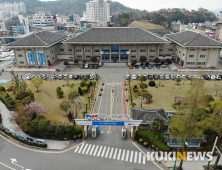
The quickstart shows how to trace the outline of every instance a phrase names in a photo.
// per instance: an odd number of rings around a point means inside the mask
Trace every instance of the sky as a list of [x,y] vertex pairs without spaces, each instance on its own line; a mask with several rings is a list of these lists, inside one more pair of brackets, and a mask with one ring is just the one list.
[[[155,11],[164,8],[185,8],[189,10],[196,10],[200,7],[210,10],[214,10],[217,9],[222,8],[222,4],[221,0],[111,0],[114,1],[119,2],[128,7],[137,9],[151,11]],[[41,0],[44,1],[54,1],[52,0]]]

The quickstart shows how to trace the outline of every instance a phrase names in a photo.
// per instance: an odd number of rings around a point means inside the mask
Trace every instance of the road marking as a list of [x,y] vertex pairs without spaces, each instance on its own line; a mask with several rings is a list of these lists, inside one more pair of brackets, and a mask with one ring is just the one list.
[[78,152],[79,154],[83,148],[84,144],[82,144]]
[[139,158],[138,163],[141,164],[141,158],[142,154],[143,153],[139,152]]
[[89,155],[92,155],[92,153],[95,147],[95,145],[93,145],[92,149]]
[[69,146],[67,145],[71,142],[69,140],[66,145],[60,145],[64,147],[61,148],[61,150],[65,148],[67,146]]
[[125,154],[125,150],[123,150],[122,156],[121,160],[124,161]]
[[84,154],[86,149],[88,145],[89,144],[86,144],[82,152],[82,154]]
[[[97,99],[96,101],[93,107],[93,111],[90,113],[94,113],[94,112],[97,102]],[[101,86],[102,83],[100,83],[98,89],[99,90]],[[98,100],[99,91],[97,94],[96,100],[97,98]]]
[[117,160],[120,160],[121,153],[122,149],[119,149],[119,154],[118,152]]
[[[112,94],[111,92],[111,98],[110,111],[110,117],[112,117],[112,108],[113,110],[112,106],[113,107]],[[108,130],[111,131],[111,127],[110,125]],[[114,80],[113,82],[113,87],[114,85]]]
[[126,158],[125,161],[128,161],[129,156],[129,152],[131,151],[127,150]]
[[112,156],[112,155],[114,148],[112,148],[110,153],[109,158],[113,157]]
[[108,147],[107,150],[105,157],[106,159],[108,156],[108,152],[109,154],[110,147]]
[[134,163],[138,162],[137,161],[137,152],[135,151]]
[[0,164],[1,164],[6,167],[13,170],[17,170],[15,169],[14,169],[0,162]]
[[100,148],[98,152],[97,156],[99,156],[103,147],[104,146],[100,146]]
[[85,154],[88,154],[90,149],[92,145],[93,144],[90,144]]
[[95,150],[93,156],[95,156],[97,151],[99,147],[99,145],[97,145]]
[[133,159],[133,151],[131,151],[130,160],[131,163]]
[[106,149],[106,147],[105,145],[101,156],[102,157],[103,157],[105,153]]
[[79,147],[79,145],[75,150],[74,152],[76,153],[78,151]]
[[114,154],[113,159],[116,159],[116,155],[117,155],[118,148],[116,148]]
[[143,158],[143,164],[145,164],[146,157],[144,155]]

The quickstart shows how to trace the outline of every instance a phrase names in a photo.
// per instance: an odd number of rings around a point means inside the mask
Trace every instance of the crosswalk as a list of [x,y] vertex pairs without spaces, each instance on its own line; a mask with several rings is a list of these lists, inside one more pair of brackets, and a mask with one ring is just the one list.
[[87,155],[99,157],[111,159],[121,161],[131,162],[132,163],[145,164],[146,160],[146,158],[141,152],[133,151],[122,149],[110,147],[104,146],[95,145],[86,143],[83,143],[83,144],[77,147],[74,151],[74,153],[84,154]]

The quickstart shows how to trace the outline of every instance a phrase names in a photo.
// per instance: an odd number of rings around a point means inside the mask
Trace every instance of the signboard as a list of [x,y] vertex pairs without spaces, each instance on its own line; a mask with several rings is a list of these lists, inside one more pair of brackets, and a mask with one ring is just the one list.
[[92,124],[92,125],[96,125],[109,126],[124,126],[124,122],[112,122],[98,121],[99,122],[95,121],[97,122],[93,121]]
[[[176,146],[174,145],[179,146],[180,145],[181,146],[184,144],[182,143],[172,143],[172,142],[168,145],[172,145]],[[199,145],[199,143],[188,143],[188,146],[194,146]]]
[[119,46],[113,46],[112,45],[111,50],[119,50]]
[[114,52],[105,51],[101,51],[101,54],[117,54],[115,55],[124,54],[130,54],[130,52],[128,51]]

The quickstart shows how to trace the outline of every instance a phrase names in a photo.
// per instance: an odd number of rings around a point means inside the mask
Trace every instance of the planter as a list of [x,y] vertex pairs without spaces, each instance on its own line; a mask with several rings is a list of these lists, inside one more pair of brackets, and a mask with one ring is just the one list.
[[74,135],[73,138],[76,139],[77,137],[77,135]]
[[80,134],[78,134],[79,139],[82,135]]
[[139,142],[143,142],[143,139],[139,139]]
[[147,142],[143,142],[144,146],[147,146],[149,144]]

